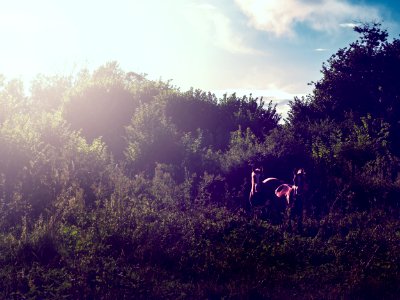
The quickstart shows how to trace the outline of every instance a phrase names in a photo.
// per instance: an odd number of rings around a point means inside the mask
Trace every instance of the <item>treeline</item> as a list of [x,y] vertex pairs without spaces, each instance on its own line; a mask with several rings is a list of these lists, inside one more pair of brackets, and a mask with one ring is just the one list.
[[[118,299],[147,298],[168,299],[231,298],[244,299],[296,297],[300,298],[355,297],[395,298],[400,288],[400,182],[399,171],[400,143],[400,40],[388,41],[388,33],[377,24],[367,24],[355,28],[361,38],[335,54],[322,66],[322,78],[314,84],[314,92],[304,98],[291,100],[288,118],[283,123],[274,103],[250,96],[226,95],[218,99],[214,94],[194,89],[183,92],[169,82],[148,80],[145,75],[121,70],[117,63],[109,63],[92,72],[84,70],[74,76],[36,77],[27,93],[21,81],[1,78],[0,94],[0,297],[6,299]],[[291,183],[293,168],[305,167],[310,188],[304,205],[302,234],[288,232],[284,225],[257,218],[246,209],[250,187],[250,173],[253,162],[263,166],[266,177],[277,177]]]

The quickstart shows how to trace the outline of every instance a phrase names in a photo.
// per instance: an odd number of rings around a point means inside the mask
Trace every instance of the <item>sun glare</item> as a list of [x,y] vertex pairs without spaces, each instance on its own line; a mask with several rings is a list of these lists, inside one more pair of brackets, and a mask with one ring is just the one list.
[[39,73],[69,73],[75,68],[87,67],[91,70],[108,61],[117,61],[125,68],[159,78],[176,80],[178,85],[188,88],[204,72],[210,55],[206,43],[208,27],[204,24],[203,11],[182,1],[161,2],[153,1],[121,1],[116,4],[104,2],[96,3],[95,10],[93,3],[72,1],[65,4],[46,2],[46,5],[28,6],[15,5],[3,9],[0,15],[0,32],[9,42],[2,45],[0,62],[2,67],[1,72],[9,76],[30,79]]

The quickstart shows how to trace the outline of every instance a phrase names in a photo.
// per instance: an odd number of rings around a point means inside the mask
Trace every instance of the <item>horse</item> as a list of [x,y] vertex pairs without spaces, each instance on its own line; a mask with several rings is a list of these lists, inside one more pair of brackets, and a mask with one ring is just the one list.
[[252,185],[249,197],[249,204],[252,209],[261,210],[261,218],[269,220],[273,223],[279,223],[282,221],[283,213],[286,208],[286,203],[282,199],[282,195],[290,194],[290,191],[286,187],[283,181],[277,178],[273,177],[268,178],[264,180],[261,180],[261,169],[255,169],[252,173]]
[[301,168],[295,173],[293,181],[294,185],[283,184],[276,189],[275,193],[277,197],[285,197],[287,205],[287,221],[288,229],[294,229],[291,227],[296,226],[299,233],[301,233],[303,224],[302,225],[303,213],[303,205],[304,197],[308,190],[308,184],[306,178],[305,170]]

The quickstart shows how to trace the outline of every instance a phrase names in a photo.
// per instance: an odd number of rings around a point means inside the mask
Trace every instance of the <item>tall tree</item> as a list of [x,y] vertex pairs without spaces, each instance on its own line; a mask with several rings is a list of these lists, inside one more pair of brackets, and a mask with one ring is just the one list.
[[82,72],[79,77],[76,84],[64,106],[64,115],[67,121],[71,124],[73,129],[81,130],[84,137],[90,141],[101,136],[116,159],[124,159],[123,153],[127,145],[125,141],[125,126],[129,125],[131,119],[136,109],[141,105],[149,102],[153,100],[155,96],[170,88],[169,83],[155,82],[148,80],[143,76],[132,72],[126,73],[119,68],[118,64],[114,63],[108,63],[95,71],[91,74],[87,72]]
[[[382,29],[380,23],[372,23],[355,27],[354,30],[360,34],[360,38],[346,47],[337,51],[322,67],[322,78],[313,84],[315,88],[307,104],[313,113],[313,118],[323,118],[327,116],[333,119],[340,120],[345,118],[344,112],[352,112],[355,118],[371,113],[375,117],[380,117],[384,118],[392,123],[398,119],[400,106],[400,87],[397,83],[400,73],[400,40],[394,39],[392,43],[387,40],[388,34],[386,30]],[[299,112],[307,108],[295,100],[292,104],[291,121],[295,120]]]
[[382,29],[379,23],[359,25],[353,29],[361,35],[358,39],[347,47],[338,50],[322,67],[322,78],[314,84],[313,93],[304,100],[296,99],[291,102],[291,110],[289,114],[289,122],[295,126],[302,126],[305,120],[314,121],[329,118],[340,122],[348,118],[360,121],[360,117],[365,117],[369,114],[374,118],[379,118],[390,124],[391,140],[396,149],[399,144],[400,122],[400,86],[397,81],[400,76],[400,40],[395,38],[392,42],[388,42],[388,34],[386,30]]

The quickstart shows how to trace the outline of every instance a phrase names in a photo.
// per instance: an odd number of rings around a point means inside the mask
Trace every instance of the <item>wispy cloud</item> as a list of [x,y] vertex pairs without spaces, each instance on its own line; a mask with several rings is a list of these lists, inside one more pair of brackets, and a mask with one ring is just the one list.
[[324,52],[329,51],[329,49],[323,48],[318,48],[314,49],[314,51],[319,52]]
[[341,27],[348,28],[353,28],[360,25],[360,23],[342,23],[338,25]]
[[207,37],[216,46],[229,52],[239,54],[266,55],[266,52],[248,46],[243,36],[237,31],[233,29],[233,25],[231,19],[216,7],[210,4],[200,4],[192,6],[187,6],[188,17],[191,18],[191,23],[195,25],[202,34],[202,35]]
[[249,18],[249,25],[259,30],[270,32],[278,36],[295,36],[295,25],[301,23],[311,28],[318,31],[332,32],[337,30],[339,24],[354,24],[347,21],[354,20],[366,21],[379,19],[379,10],[375,7],[362,4],[354,4],[347,0],[322,0],[318,1],[304,0],[271,0],[267,1],[261,0],[235,0],[235,2],[245,15]]

